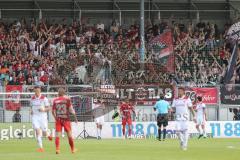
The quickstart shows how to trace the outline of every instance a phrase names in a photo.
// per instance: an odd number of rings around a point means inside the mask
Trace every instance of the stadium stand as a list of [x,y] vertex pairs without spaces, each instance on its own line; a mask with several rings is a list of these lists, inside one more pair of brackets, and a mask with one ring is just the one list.
[[[174,43],[175,67],[175,73],[171,74],[163,73],[159,67],[153,67],[154,72],[145,72],[146,75],[132,76],[128,71],[133,71],[138,68],[137,64],[140,60],[138,53],[140,43],[139,32],[139,27],[137,24],[124,28],[118,25],[116,21],[113,21],[112,25],[108,27],[101,23],[91,26],[87,24],[80,24],[76,21],[69,25],[49,23],[44,20],[37,24],[34,22],[28,23],[23,19],[9,23],[0,23],[0,62],[1,66],[0,71],[0,79],[1,85],[11,84],[14,85],[23,84],[32,85],[36,84],[40,85],[53,84],[87,84],[96,82],[105,83],[123,84],[159,82],[171,83],[172,79],[178,83],[209,84],[214,85],[220,83],[226,69],[231,54],[224,40],[226,30],[230,27],[230,24],[225,24],[223,32],[219,30],[217,25],[206,22],[200,22],[194,26],[193,24],[182,24],[173,22],[170,24],[164,22],[153,25],[148,21],[145,28],[146,49],[149,41],[167,29],[172,30]],[[146,50],[146,61],[154,62],[157,59],[152,55],[150,50]],[[239,76],[236,76],[236,83],[239,83]]]

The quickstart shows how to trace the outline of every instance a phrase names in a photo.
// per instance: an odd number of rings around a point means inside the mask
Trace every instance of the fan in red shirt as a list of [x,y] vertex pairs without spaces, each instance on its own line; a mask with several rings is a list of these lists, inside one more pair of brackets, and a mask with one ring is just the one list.
[[132,131],[132,120],[131,113],[135,113],[133,106],[131,105],[130,104],[128,99],[126,99],[124,103],[123,101],[122,104],[120,106],[120,111],[122,118],[122,132],[124,137],[126,138],[125,132],[126,124],[128,125],[128,136],[131,137]]
[[48,81],[48,76],[46,72],[45,71],[44,76],[43,74],[40,78],[40,82],[41,80],[45,85]]
[[76,124],[78,122],[77,119],[75,112],[72,106],[70,98],[66,97],[65,94],[65,90],[62,88],[61,87],[58,91],[58,96],[55,100],[54,98],[52,112],[55,119],[56,137],[55,141],[56,149],[56,154],[59,154],[60,152],[60,141],[59,137],[60,137],[62,131],[62,127],[63,127],[67,134],[69,142],[69,144],[71,148],[71,152],[74,153],[77,151],[74,147],[74,144],[72,134],[70,118],[70,114],[73,114],[75,119]]

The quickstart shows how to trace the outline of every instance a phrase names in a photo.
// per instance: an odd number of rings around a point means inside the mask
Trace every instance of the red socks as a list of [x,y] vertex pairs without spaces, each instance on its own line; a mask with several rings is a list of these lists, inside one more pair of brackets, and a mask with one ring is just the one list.
[[59,150],[60,140],[59,136],[58,138],[57,136],[55,139],[56,150]]
[[125,126],[123,126],[122,131],[124,137],[125,135]]
[[[60,148],[60,138],[58,137],[57,136],[55,140],[56,150],[59,150]],[[73,138],[68,138],[69,144],[71,148],[72,152],[74,149],[74,145]]]
[[132,131],[131,129],[128,129],[128,136],[131,137]]
[[69,142],[69,144],[71,148],[72,152],[74,149],[74,144],[72,136],[71,138],[68,138]]

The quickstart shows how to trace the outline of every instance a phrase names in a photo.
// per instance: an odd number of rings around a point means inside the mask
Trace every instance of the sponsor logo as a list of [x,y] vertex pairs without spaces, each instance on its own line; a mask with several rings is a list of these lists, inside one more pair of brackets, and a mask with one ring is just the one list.
[[[33,128],[29,128],[29,125],[28,127],[25,125],[20,126],[22,127],[17,127],[17,128],[11,125],[5,128],[1,128],[0,131],[0,140],[6,140],[15,139],[30,138],[34,138],[35,136],[35,132]],[[51,129],[53,130],[49,130],[49,133],[55,133],[55,129]]]

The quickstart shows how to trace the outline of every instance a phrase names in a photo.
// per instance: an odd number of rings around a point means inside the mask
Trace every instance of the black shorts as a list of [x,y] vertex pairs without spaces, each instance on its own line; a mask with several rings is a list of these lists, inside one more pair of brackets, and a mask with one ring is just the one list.
[[168,124],[168,114],[158,114],[157,117],[157,123],[158,127],[161,127],[163,125],[165,128]]

